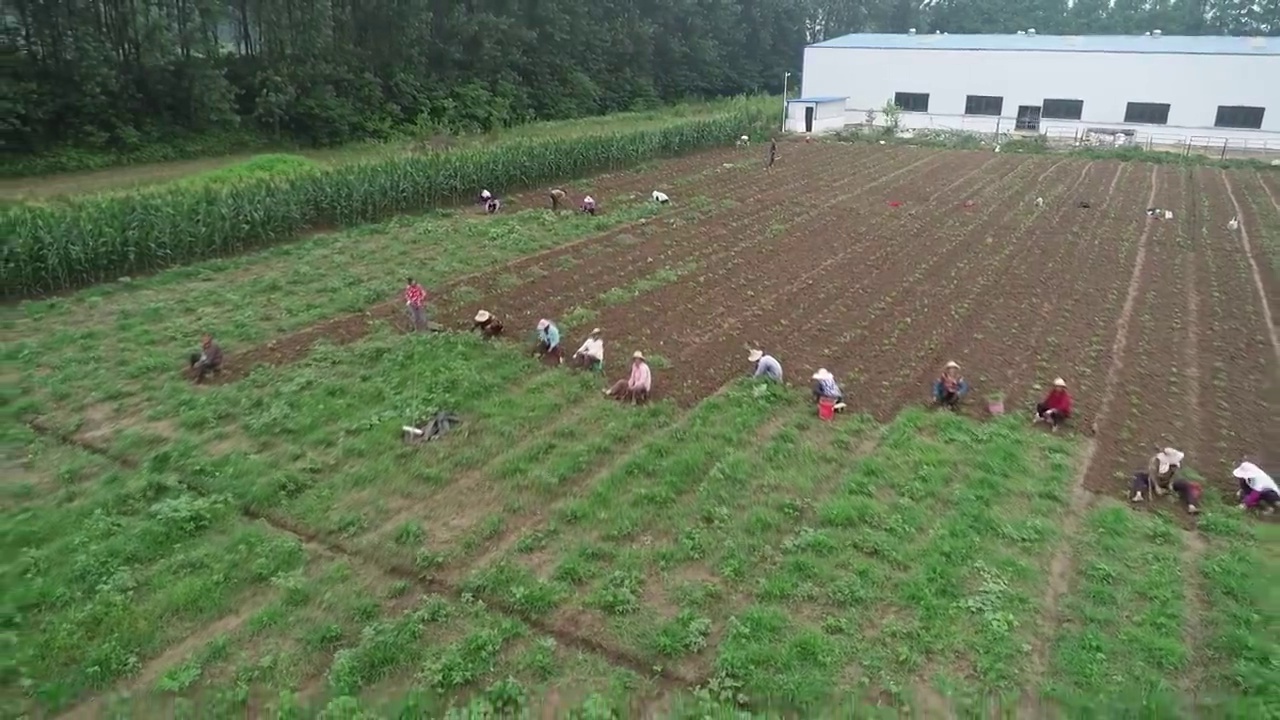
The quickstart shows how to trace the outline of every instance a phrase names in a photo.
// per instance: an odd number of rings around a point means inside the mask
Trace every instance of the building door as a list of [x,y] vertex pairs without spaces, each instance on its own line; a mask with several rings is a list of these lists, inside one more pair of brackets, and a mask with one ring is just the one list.
[[815,112],[815,106],[810,105],[805,107],[805,133],[812,133],[813,129],[813,124]]
[[1039,131],[1039,125],[1041,114],[1041,106],[1019,106],[1017,112],[1015,124],[1015,130]]

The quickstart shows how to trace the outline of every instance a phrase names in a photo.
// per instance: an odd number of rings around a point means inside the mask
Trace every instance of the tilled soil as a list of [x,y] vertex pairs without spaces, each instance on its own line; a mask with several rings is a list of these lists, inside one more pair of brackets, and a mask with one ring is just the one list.
[[[647,192],[666,182],[674,205],[656,218],[449,283],[438,296],[433,318],[460,329],[479,306],[499,314],[520,342],[538,319],[586,313],[583,324],[604,327],[611,378],[622,374],[632,348],[660,358],[656,393],[687,407],[749,370],[745,350],[758,346],[780,358],[790,383],[803,385],[818,366],[836,373],[853,408],[886,420],[905,405],[927,401],[930,381],[948,358],[960,362],[975,389],[964,412],[984,416],[986,396],[1001,395],[1009,412],[1026,413],[1056,375],[1067,379],[1078,401],[1073,431],[1097,434],[1098,454],[1084,485],[1095,492],[1123,496],[1127,474],[1142,465],[1155,444],[1181,446],[1194,466],[1225,493],[1233,491],[1228,469],[1243,456],[1271,463],[1280,440],[1270,419],[1277,401],[1277,364],[1248,260],[1226,222],[1237,212],[1228,192],[1229,177],[1261,271],[1271,273],[1262,225],[1280,222],[1264,179],[1255,174],[1065,158],[818,143],[793,145],[770,172],[728,150],[679,161],[649,172],[590,185],[597,198]],[[285,363],[302,356],[319,338],[345,343],[362,336],[373,321],[403,318],[395,302],[281,338],[239,362]],[[1156,205],[1175,209],[1173,221],[1149,219],[1143,212],[1153,197]],[[580,338],[564,338],[570,352]]]

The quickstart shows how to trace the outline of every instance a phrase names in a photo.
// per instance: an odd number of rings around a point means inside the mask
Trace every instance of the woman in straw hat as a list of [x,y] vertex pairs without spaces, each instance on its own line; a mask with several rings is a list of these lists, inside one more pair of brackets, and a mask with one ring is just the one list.
[[818,402],[824,398],[834,401],[834,409],[839,412],[846,407],[841,390],[835,381],[833,374],[824,368],[819,368],[812,376],[813,383],[812,387],[814,402]]
[[1147,500],[1162,494],[1168,490],[1173,483],[1173,479],[1185,456],[1183,452],[1171,447],[1166,447],[1158,450],[1149,460],[1146,471],[1135,473],[1132,484],[1132,502],[1140,502],[1144,500],[1144,492]]
[[574,354],[570,361],[571,367],[594,371],[599,371],[603,369],[603,341],[600,328],[594,328],[581,346]]
[[651,391],[652,380],[651,371],[641,351],[637,350],[633,353],[631,371],[629,377],[618,381],[608,389],[604,391],[605,395],[624,401],[631,401],[637,404],[645,402],[648,398]]
[[748,354],[748,361],[754,365],[752,378],[764,378],[781,383],[783,382],[783,374],[782,367],[777,359],[759,349],[751,349]]
[[485,310],[481,310],[475,315],[472,331],[478,331],[487,339],[499,336],[503,331],[504,327],[501,321]]
[[959,364],[953,361],[948,361],[945,366],[939,379],[934,383],[933,390],[934,397],[937,404],[950,409],[956,409],[963,397],[969,391],[969,386],[962,376]]
[[1073,402],[1064,380],[1060,377],[1053,380],[1053,387],[1041,402],[1037,404],[1032,423],[1046,422],[1054,431],[1071,416]]

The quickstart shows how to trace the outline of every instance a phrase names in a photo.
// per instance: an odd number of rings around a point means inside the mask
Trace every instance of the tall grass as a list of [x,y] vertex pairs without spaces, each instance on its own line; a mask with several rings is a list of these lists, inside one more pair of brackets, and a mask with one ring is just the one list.
[[218,256],[242,252],[288,239],[309,228],[346,226],[469,197],[484,187],[502,191],[598,172],[626,168],[647,160],[725,144],[772,121],[758,103],[742,102],[719,116],[679,121],[665,127],[567,138],[534,139],[349,165],[324,171],[269,176],[230,184],[183,185],[160,191],[76,200],[60,205],[13,207],[0,212],[0,238],[4,239],[0,268],[5,298],[51,292]]

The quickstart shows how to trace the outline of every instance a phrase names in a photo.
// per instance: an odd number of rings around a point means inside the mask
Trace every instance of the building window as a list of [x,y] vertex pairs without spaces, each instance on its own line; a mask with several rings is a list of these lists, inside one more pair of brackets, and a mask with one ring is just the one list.
[[1128,102],[1124,119],[1125,123],[1165,125],[1168,121],[1168,116],[1170,108],[1170,104]]
[[1261,107],[1237,106],[1218,106],[1215,127],[1228,128],[1261,129],[1265,110]]
[[1041,117],[1047,119],[1081,120],[1082,116],[1083,101],[1068,99],[1043,99]]
[[894,104],[903,111],[908,112],[915,112],[928,113],[929,94],[925,93],[918,93],[896,92],[894,98]]
[[966,102],[965,115],[971,115],[1000,116],[1002,111],[1003,97],[994,96],[967,95]]

